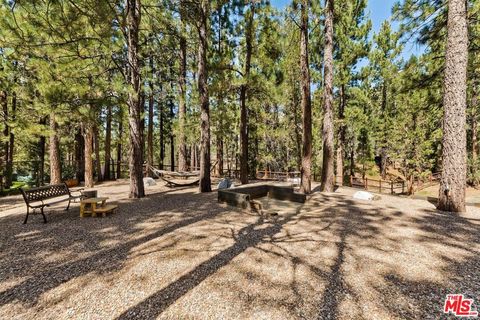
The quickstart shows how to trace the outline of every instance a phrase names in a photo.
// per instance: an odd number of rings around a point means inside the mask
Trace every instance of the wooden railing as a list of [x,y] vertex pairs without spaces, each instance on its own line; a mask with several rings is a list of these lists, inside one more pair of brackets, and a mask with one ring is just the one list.
[[375,191],[379,193],[402,194],[406,193],[406,184],[404,180],[399,181],[370,179],[368,178],[359,178],[350,176],[350,186],[352,187],[361,188],[367,190]]
[[262,180],[270,180],[285,181],[290,178],[300,178],[301,174],[302,173],[297,171],[291,172],[272,171],[264,169],[266,170],[257,170],[256,174],[256,178]]

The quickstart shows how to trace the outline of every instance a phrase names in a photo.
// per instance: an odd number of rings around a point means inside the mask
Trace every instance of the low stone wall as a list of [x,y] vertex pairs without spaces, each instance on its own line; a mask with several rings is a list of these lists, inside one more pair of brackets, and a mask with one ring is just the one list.
[[280,200],[285,200],[294,202],[303,203],[306,201],[306,195],[302,193],[296,193],[292,187],[269,185],[258,185],[256,186],[248,186],[218,190],[218,202],[224,203],[244,209],[251,209],[251,201],[257,198],[268,196],[268,197]]

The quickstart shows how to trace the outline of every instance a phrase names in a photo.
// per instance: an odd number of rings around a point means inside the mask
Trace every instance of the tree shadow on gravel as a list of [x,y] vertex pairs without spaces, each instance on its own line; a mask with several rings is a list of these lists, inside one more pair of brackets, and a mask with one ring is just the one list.
[[[180,194],[168,193],[155,194],[143,199],[122,202],[120,212],[106,218],[80,218],[69,214],[66,219],[55,220],[45,224],[19,225],[15,218],[13,222],[11,217],[0,219],[4,231],[0,237],[0,282],[17,278],[27,278],[0,293],[0,306],[19,301],[29,306],[35,305],[42,294],[75,278],[94,272],[112,272],[122,268],[132,249],[147,242],[174,232],[178,229],[210,219],[229,211],[221,206],[211,204],[215,199],[213,194],[202,195],[185,192]],[[63,251],[72,253],[68,258],[54,261],[48,259],[50,254]],[[101,245],[102,241],[121,238],[126,237],[126,241],[120,244],[108,245]],[[128,236],[137,233],[141,236],[128,240]],[[151,224],[159,227],[149,230],[144,230]],[[79,254],[89,255],[83,258],[77,258]]]
[[117,319],[132,319],[137,318],[139,314],[144,318],[154,318],[161,314],[164,310],[219,269],[224,266],[247,249],[255,246],[261,242],[266,238],[271,238],[281,230],[283,225],[292,219],[290,215],[276,220],[272,223],[265,224],[261,216],[255,224],[250,224],[241,229],[235,236],[235,243],[206,261],[196,266],[193,270],[182,276],[169,285],[149,297],[143,301],[123,312]]
[[456,318],[452,315],[443,314],[444,303],[447,294],[461,294],[474,299],[476,310],[480,310],[480,261],[479,255],[480,233],[480,225],[470,222],[475,219],[465,218],[459,214],[434,210],[423,210],[425,215],[411,219],[410,223],[422,231],[415,239],[421,244],[436,246],[441,246],[445,249],[435,255],[441,262],[439,270],[444,276],[444,281],[412,280],[393,272],[383,275],[387,286],[376,288],[383,298],[382,303],[391,315],[399,318],[410,319],[423,319]]

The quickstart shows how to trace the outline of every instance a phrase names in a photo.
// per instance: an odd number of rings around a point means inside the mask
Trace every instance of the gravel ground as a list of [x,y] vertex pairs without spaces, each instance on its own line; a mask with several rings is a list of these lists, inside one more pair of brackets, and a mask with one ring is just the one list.
[[264,219],[253,213],[245,212],[216,203],[216,193],[198,194],[196,188],[169,189],[160,184],[147,189],[148,197],[138,200],[126,199],[128,185],[124,181],[98,186],[100,196],[109,196],[121,204],[118,213],[102,218],[79,218],[78,203],[67,213],[59,206],[48,215],[49,223],[43,224],[40,216],[31,216],[28,225],[22,225],[24,207],[14,200],[3,206],[0,215],[0,319],[333,319],[438,319],[443,317],[442,308],[446,293],[463,293],[475,299],[480,308],[480,212],[478,208],[469,208],[467,213],[458,215],[436,211],[432,204],[425,201],[386,196],[372,202],[352,200],[353,189],[342,188],[331,194],[314,193],[305,205],[277,201],[267,204],[279,215]]

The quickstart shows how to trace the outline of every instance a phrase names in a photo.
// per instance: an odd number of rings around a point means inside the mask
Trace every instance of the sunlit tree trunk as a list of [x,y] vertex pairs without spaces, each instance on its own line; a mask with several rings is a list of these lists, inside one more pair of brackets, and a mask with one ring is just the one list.
[[442,172],[439,194],[438,209],[446,211],[465,212],[465,196],[467,163],[466,146],[466,100],[467,78],[468,47],[467,12],[465,0],[448,0],[447,40],[445,60],[443,105],[444,105],[442,152]]
[[57,184],[61,183],[61,172],[60,153],[58,133],[58,126],[55,118],[55,114],[52,112],[50,115],[50,143],[49,147],[50,157],[50,184]]
[[324,110],[323,121],[322,135],[323,143],[323,160],[321,186],[321,191],[334,192],[334,136],[333,113],[333,25],[334,5],[333,0],[325,0],[325,37],[324,60],[324,91],[323,112]]
[[148,119],[147,142],[147,172],[148,176],[153,177],[153,172],[151,168],[154,164],[153,163],[154,154],[153,153],[153,138],[154,122],[153,124],[154,118],[154,95],[153,78],[155,74],[153,59],[153,57],[150,57],[150,66],[152,74],[152,77],[149,82],[150,94],[149,92],[148,115]]
[[244,77],[244,82],[240,88],[240,106],[241,110],[240,119],[240,143],[241,147],[240,162],[240,179],[242,184],[248,184],[248,174],[249,170],[248,165],[248,109],[246,103],[251,64],[253,32],[253,24],[255,12],[255,7],[253,2],[250,2],[250,9],[247,14],[246,19],[245,36],[246,52],[244,70],[243,79]]
[[302,104],[303,125],[302,148],[301,189],[300,187],[301,192],[307,193],[311,193],[311,168],[312,146],[312,117],[311,106],[310,83],[309,58],[308,55],[308,26],[309,28],[308,17],[309,10],[308,7],[308,0],[302,0],[301,9],[301,33],[300,64],[301,68]]
[[116,151],[117,162],[116,173],[116,177],[117,179],[121,178],[121,169],[122,153],[122,149],[123,129],[123,111],[121,107],[119,107],[118,122],[118,133]]
[[200,98],[201,120],[201,136],[200,165],[200,175],[199,188],[200,192],[211,192],[210,167],[210,126],[209,103],[209,96],[207,78],[208,80],[207,67],[208,37],[208,24],[210,8],[210,2],[207,0],[201,0],[200,16],[200,20],[198,29],[199,37],[198,62],[198,89]]
[[179,85],[179,95],[178,118],[179,122],[178,139],[179,144],[178,147],[179,151],[178,160],[178,171],[186,171],[188,166],[187,165],[187,152],[185,131],[186,103],[186,78],[187,64],[186,66],[187,58],[187,43],[185,35],[185,23],[182,16],[182,34],[179,40],[180,50],[179,60],[180,66],[178,83]]
[[95,162],[95,170],[97,173],[97,181],[103,181],[103,176],[101,170],[100,151],[100,147],[99,142],[100,142],[98,126],[96,123],[94,126],[94,142]]
[[338,117],[339,122],[338,135],[337,147],[336,154],[336,165],[337,163],[336,175],[337,179],[336,180],[337,184],[341,186],[343,185],[344,169],[344,165],[345,133],[344,114],[346,104],[345,89],[345,85],[341,84],[339,92],[340,98]]
[[103,175],[104,180],[110,180],[112,177],[110,173],[111,173],[111,147],[112,115],[112,108],[110,104],[107,108],[106,124],[105,137],[105,149],[104,147],[105,152],[104,161],[105,161],[104,166],[104,177]]
[[85,144],[84,148],[85,170],[85,174],[84,179],[85,183],[85,187],[90,188],[94,187],[93,163],[93,159],[92,155],[93,153],[93,149],[94,131],[93,126],[89,123],[84,124],[84,134],[85,134],[84,138]]
[[128,92],[128,97],[127,101],[129,113],[129,127],[130,139],[129,162],[130,186],[130,198],[140,198],[145,196],[143,180],[143,142],[142,121],[141,117],[142,113],[141,96],[140,61],[139,60],[139,32],[141,17],[141,4],[140,0],[127,0],[127,48],[127,52],[129,67],[129,77],[131,88]]

